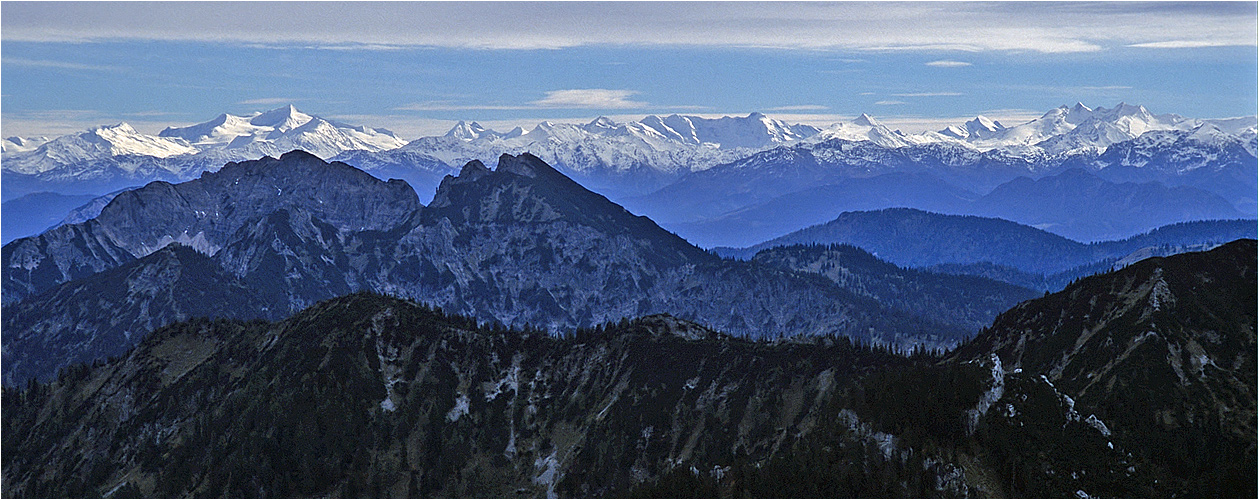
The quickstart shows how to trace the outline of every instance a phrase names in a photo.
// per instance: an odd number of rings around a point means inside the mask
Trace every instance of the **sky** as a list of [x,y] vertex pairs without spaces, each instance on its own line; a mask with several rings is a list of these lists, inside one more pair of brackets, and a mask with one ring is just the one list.
[[1208,119],[1256,114],[1259,106],[1259,8],[1255,2],[1054,3],[674,2],[465,2],[88,3],[0,2],[0,130],[3,136],[60,135],[124,121],[145,133],[207,121],[222,113],[246,114],[291,104],[308,113],[344,122],[391,129],[405,140],[443,133],[461,119],[503,131],[544,121],[584,122],[603,115],[623,122],[654,114],[721,116],[761,112],[786,121],[823,126],[867,113],[905,132],[937,130],[981,114],[1013,126],[1061,105],[1113,106],[1120,102],[1143,105],[1153,112]]

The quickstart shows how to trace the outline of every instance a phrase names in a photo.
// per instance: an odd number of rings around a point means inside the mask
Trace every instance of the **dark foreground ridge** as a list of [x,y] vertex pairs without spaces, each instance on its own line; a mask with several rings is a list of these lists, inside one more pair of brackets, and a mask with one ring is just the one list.
[[[1204,253],[1152,260],[1074,284],[1059,294],[1026,302],[945,360],[922,354],[904,357],[825,336],[809,342],[765,342],[734,338],[664,314],[579,331],[566,337],[487,326],[399,299],[361,293],[322,302],[280,323],[196,319],[160,329],[116,360],[64,370],[56,382],[3,390],[3,494],[10,497],[63,496],[399,497],[404,496],[752,496],[756,497],[951,496],[1255,496],[1255,241],[1244,240]],[[1044,318],[1065,318],[1056,334],[1016,341],[1025,332],[1044,332]],[[1109,349],[1127,345],[1132,355],[1114,359]]]

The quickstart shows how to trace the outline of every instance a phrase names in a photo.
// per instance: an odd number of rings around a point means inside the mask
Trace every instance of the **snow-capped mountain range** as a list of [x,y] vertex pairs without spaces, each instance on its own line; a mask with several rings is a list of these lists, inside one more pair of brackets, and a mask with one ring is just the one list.
[[3,169],[6,179],[5,199],[36,190],[102,193],[155,180],[186,181],[230,161],[251,160],[300,148],[322,158],[344,161],[380,175],[400,177],[412,183],[420,193],[430,192],[443,177],[474,158],[492,166],[500,155],[530,152],[593,189],[615,197],[646,194],[671,183],[686,174],[737,161],[778,146],[822,144],[834,140],[867,143],[890,149],[929,147],[952,156],[997,155],[1035,163],[1057,158],[1098,155],[1113,145],[1130,141],[1153,131],[1184,131],[1201,140],[1239,142],[1254,156],[1256,148],[1256,117],[1204,120],[1169,114],[1155,115],[1139,104],[1092,108],[1079,104],[1052,109],[1039,118],[1011,127],[983,116],[937,131],[911,134],[892,129],[867,114],[823,128],[787,123],[756,112],[743,117],[648,116],[639,121],[619,123],[603,116],[584,124],[543,122],[529,130],[519,127],[505,133],[488,129],[475,122],[460,122],[444,135],[419,138],[407,143],[388,130],[343,124],[301,112],[291,105],[246,116],[224,114],[204,123],[166,129],[156,135],[141,134],[126,124],[99,127],[54,139],[13,137],[4,140]]
[[1143,106],[1121,103],[1112,108],[1090,108],[1080,103],[1070,107],[1064,105],[1049,111],[1040,117],[1014,126],[1008,126],[980,115],[960,125],[950,126],[938,131],[911,135],[893,130],[865,114],[852,121],[833,124],[805,141],[817,143],[836,138],[851,141],[870,141],[883,147],[892,148],[938,143],[956,144],[979,151],[1001,150],[1019,156],[1097,154],[1114,144],[1131,140],[1151,131],[1175,130],[1194,131],[1204,128],[1247,139],[1255,137],[1256,117],[1217,119],[1192,119],[1173,114],[1154,115]]
[[277,156],[293,149],[302,149],[315,155],[327,158],[348,150],[384,151],[401,147],[406,143],[389,130],[343,124],[303,113],[291,105],[262,113],[246,116],[223,114],[210,121],[192,126],[168,128],[159,133],[159,137],[180,139],[200,148],[219,148],[243,154],[249,160],[265,155]]
[[[256,159],[265,156],[276,156],[294,149],[301,149],[323,157],[330,157],[347,150],[356,149],[382,151],[401,147],[406,143],[388,130],[343,124],[300,112],[292,105],[246,116],[224,114],[207,122],[186,127],[168,128],[156,135],[142,134],[126,123],[94,127],[82,132],[52,139],[12,137],[4,141],[4,171],[23,174],[55,173],[85,163],[106,161],[121,157],[132,157],[130,172],[142,168],[142,158],[165,159],[204,156],[220,162]],[[89,168],[82,174],[87,175],[98,173]]]

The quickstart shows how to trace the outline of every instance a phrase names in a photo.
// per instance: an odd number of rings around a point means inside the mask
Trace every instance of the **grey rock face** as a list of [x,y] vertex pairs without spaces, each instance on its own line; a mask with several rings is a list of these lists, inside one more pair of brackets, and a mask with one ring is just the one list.
[[57,284],[89,275],[151,253],[175,241],[212,256],[230,242],[230,237],[249,221],[283,209],[301,209],[344,231],[384,231],[394,228],[421,206],[414,192],[402,181],[382,182],[361,171],[341,163],[327,163],[308,153],[293,151],[279,158],[227,164],[218,172],[204,174],[198,179],[177,185],[157,181],[142,188],[118,194],[92,222],[61,227],[37,237],[19,240],[4,247],[4,292],[6,304]]

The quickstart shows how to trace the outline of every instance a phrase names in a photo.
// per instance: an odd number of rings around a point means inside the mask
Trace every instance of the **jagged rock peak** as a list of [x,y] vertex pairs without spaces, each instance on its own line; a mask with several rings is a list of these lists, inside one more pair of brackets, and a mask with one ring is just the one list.
[[516,156],[509,154],[504,154],[500,156],[495,172],[504,173],[508,173],[533,178],[538,178],[539,176],[562,175],[544,161],[531,153],[526,152]]
[[458,175],[461,180],[474,181],[491,173],[491,170],[487,167],[479,160],[471,160],[463,166]]

